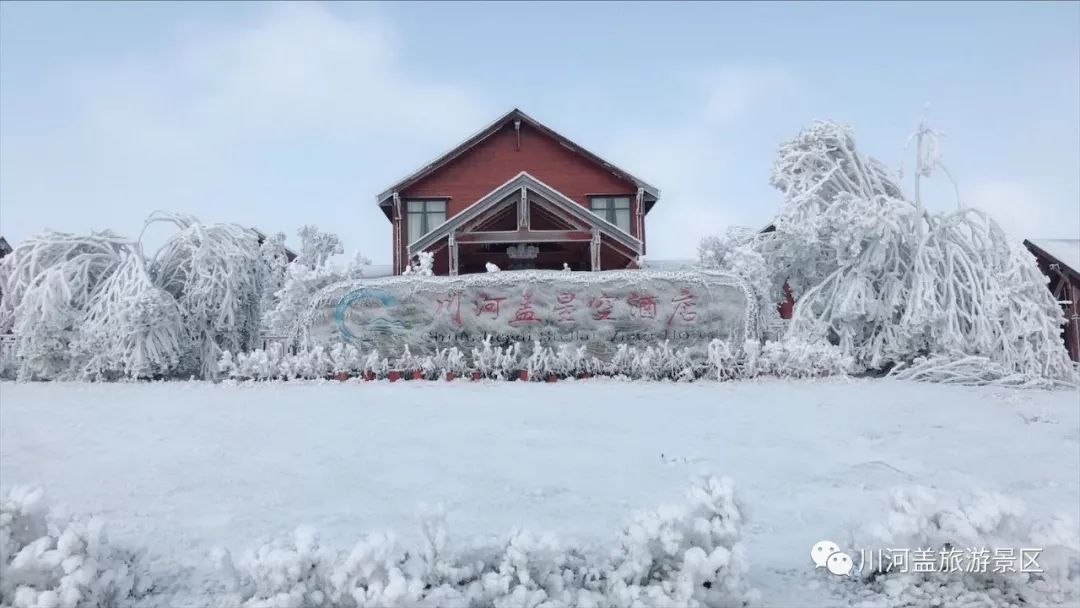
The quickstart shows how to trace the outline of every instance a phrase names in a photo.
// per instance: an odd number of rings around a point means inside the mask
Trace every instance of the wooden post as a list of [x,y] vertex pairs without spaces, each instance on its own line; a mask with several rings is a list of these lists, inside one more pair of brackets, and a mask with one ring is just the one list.
[[592,238],[590,246],[591,260],[591,271],[597,271],[601,270],[600,251],[601,248],[600,233],[598,229],[594,228],[592,231]]
[[528,229],[530,225],[529,217],[530,213],[527,192],[527,188],[523,185],[520,189],[520,199],[518,205],[518,227],[522,229]]
[[457,276],[459,267],[458,254],[458,247],[454,232],[451,232],[448,237],[449,273],[452,276]]

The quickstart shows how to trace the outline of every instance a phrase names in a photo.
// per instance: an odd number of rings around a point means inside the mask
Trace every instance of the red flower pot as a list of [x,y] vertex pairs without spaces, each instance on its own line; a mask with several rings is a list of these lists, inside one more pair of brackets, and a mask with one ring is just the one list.
[[339,371],[334,376],[337,380],[343,382],[349,379],[349,373],[344,371]]
[[363,376],[365,381],[372,381],[376,379],[376,375],[374,371],[364,371]]
[[450,371],[449,371],[447,372],[446,373],[445,378],[447,381],[451,381],[455,379],[456,376],[454,372]]
[[519,370],[518,379],[522,381],[528,381],[529,377],[529,374],[527,370]]
[[411,379],[414,380],[419,380],[423,379],[423,372],[419,370],[413,370],[411,373]]
[[590,378],[591,376],[592,375],[586,372],[582,372],[576,375],[578,379],[583,379]]
[[470,376],[472,381],[479,381],[481,378],[481,372],[477,371],[472,371]]
[[546,378],[546,382],[550,383],[554,383],[558,380],[557,376],[553,374],[549,374]]
[[400,371],[394,370],[388,372],[388,378],[390,382],[394,382],[401,379],[402,375]]

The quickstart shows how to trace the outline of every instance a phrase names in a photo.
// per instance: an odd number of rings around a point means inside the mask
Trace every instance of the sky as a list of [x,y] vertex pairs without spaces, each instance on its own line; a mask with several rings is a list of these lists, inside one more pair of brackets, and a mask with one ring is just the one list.
[[[515,106],[611,162],[661,188],[661,200],[646,219],[650,259],[694,257],[698,240],[734,225],[765,226],[783,202],[768,180],[777,147],[817,119],[830,119],[854,128],[859,148],[894,169],[907,166],[905,186],[911,192],[914,151],[904,146],[923,115],[943,135],[942,158],[958,186],[961,204],[987,210],[1016,238],[1080,238],[1080,3],[564,3],[59,3],[2,3],[0,7],[0,233],[13,243],[46,229],[80,233],[106,229],[136,238],[147,215],[156,210],[190,214],[208,222],[236,222],[268,232],[284,231],[295,247],[297,227],[309,223],[340,234],[348,256],[360,252],[377,263],[390,262],[390,224],[376,207],[375,195]],[[944,176],[932,176],[923,186],[927,207],[943,212],[957,207],[956,192]],[[167,237],[169,229],[155,226],[146,237],[150,245]]]

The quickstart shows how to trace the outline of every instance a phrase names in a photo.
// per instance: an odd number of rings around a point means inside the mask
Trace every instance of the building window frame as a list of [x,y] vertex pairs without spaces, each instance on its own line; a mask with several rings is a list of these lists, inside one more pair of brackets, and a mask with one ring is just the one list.
[[632,196],[628,194],[597,194],[588,196],[590,211],[628,234],[631,234],[631,220]]
[[446,221],[449,197],[418,197],[404,200],[407,240],[407,244],[411,244],[424,236]]

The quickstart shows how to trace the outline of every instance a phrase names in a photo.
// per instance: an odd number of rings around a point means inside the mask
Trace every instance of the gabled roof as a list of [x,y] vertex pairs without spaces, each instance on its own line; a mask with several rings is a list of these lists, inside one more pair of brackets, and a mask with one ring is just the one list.
[[654,203],[659,197],[659,189],[608,162],[539,122],[518,109],[514,108],[448,152],[387,188],[377,196],[378,205],[388,205],[393,194],[406,188],[426,177],[494,134],[508,123],[518,120],[558,141],[571,151],[579,154],[622,178],[632,182],[639,188],[643,189],[647,199]]
[[13,249],[4,237],[0,236],[0,258],[2,258],[13,251]]
[[1062,272],[1069,275],[1075,281],[1080,281],[1080,240],[1070,239],[1029,239],[1024,241],[1024,245],[1034,254],[1045,259],[1050,263],[1055,263],[1059,265]]
[[592,212],[526,172],[522,171],[510,180],[499,186],[458,214],[448,219],[438,226],[412,243],[408,244],[409,253],[425,249],[499,204],[507,198],[524,187],[576,218],[590,226],[596,227],[600,232],[634,251],[638,252],[642,250],[642,242],[600,216]]

